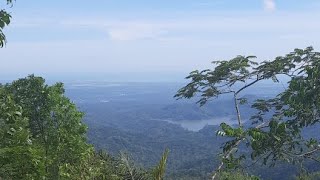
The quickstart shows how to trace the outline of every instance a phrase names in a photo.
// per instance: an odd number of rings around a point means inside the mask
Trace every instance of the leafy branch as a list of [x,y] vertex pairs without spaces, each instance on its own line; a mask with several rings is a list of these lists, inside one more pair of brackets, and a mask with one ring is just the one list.
[[[4,9],[0,9],[0,48],[3,47],[6,43],[6,37],[4,33],[3,34],[3,29],[10,24],[11,19],[11,15]],[[11,0],[6,0],[7,4],[8,5],[12,5],[13,1]]]
[[[312,46],[305,49],[296,49],[292,52],[284,56],[280,56],[270,61],[265,61],[258,63],[251,60],[255,56],[238,56],[228,61],[213,61],[215,66],[213,70],[208,69],[201,71],[193,71],[187,77],[191,82],[179,90],[175,96],[177,99],[186,98],[200,97],[198,103],[202,106],[206,104],[210,98],[214,99],[224,94],[233,94],[234,106],[238,123],[238,127],[232,127],[223,122],[220,126],[222,130],[216,134],[232,138],[223,145],[223,160],[213,174],[212,179],[215,179],[218,172],[225,166],[225,162],[233,160],[236,164],[245,155],[239,155],[239,158],[235,158],[236,150],[241,143],[245,140],[251,152],[251,159],[255,160],[260,157],[263,157],[263,164],[269,164],[273,165],[280,160],[285,160],[291,162],[297,161],[292,157],[288,157],[289,154],[303,158],[314,158],[310,155],[318,152],[317,148],[309,150],[313,147],[307,145],[301,134],[301,130],[306,127],[318,123],[320,119],[320,79],[320,52],[314,52]],[[250,106],[258,111],[251,116],[252,124],[260,123],[256,126],[244,126],[239,107],[242,104],[247,103],[247,99],[238,97],[242,92],[259,82],[270,79],[276,83],[280,82],[278,78],[282,75],[289,76],[288,88],[274,98],[268,99],[258,99]],[[300,150],[299,155],[293,152]]]

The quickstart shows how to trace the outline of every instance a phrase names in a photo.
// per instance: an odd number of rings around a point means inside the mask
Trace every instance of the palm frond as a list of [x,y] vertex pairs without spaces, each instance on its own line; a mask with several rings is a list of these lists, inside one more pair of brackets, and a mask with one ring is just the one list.
[[166,149],[162,156],[162,157],[159,162],[157,166],[154,168],[153,172],[153,176],[154,180],[162,180],[164,179],[166,167],[168,155],[170,150]]

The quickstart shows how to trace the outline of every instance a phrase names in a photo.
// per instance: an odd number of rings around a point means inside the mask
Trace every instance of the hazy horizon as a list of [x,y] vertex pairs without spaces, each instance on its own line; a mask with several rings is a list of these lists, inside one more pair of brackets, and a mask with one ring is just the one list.
[[5,30],[8,42],[5,48],[0,49],[1,57],[1,79],[14,79],[31,74],[60,77],[64,74],[90,79],[92,73],[103,74],[120,74],[105,78],[110,79],[134,81],[148,81],[152,79],[156,81],[175,81],[186,76],[192,70],[212,67],[211,61],[221,59],[229,59],[238,55],[258,55],[257,61],[267,60],[290,52],[295,48],[304,48],[311,45],[319,51],[320,36],[316,36],[320,29],[320,25],[316,23],[320,16],[318,9],[320,5],[320,1],[312,0],[308,1],[288,0],[256,0],[234,1],[228,0],[174,1],[151,2],[146,0],[134,1],[104,1],[100,0],[93,3],[71,0],[67,2],[60,0],[56,1],[16,1],[12,8],[8,7],[9,11],[13,17],[12,22]]

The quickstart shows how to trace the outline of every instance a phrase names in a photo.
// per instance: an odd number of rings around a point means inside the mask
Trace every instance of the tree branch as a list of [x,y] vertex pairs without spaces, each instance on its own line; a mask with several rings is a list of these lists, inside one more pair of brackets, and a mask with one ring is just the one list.
[[238,94],[243,90],[258,82],[258,81],[263,80],[263,78],[259,78],[258,74],[257,77],[258,78],[254,81],[244,86],[234,93],[237,94]]
[[234,95],[234,101],[237,117],[239,127],[242,127],[241,114],[240,113],[239,106],[237,98],[237,94],[235,92]]
[[[241,142],[241,141],[245,139],[243,138],[244,139],[240,139],[234,144],[233,148],[230,149],[223,158],[225,159],[230,157],[231,154],[234,150]],[[222,160],[220,164],[218,167],[214,172],[213,177],[212,175],[212,180],[215,180],[219,171],[221,170],[224,165],[224,163]]]

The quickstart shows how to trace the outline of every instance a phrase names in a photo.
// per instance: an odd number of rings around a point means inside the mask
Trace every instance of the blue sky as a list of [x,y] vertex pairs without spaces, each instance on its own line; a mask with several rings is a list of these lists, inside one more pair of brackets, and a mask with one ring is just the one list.
[[260,61],[290,52],[294,48],[303,48],[310,45],[314,46],[316,50],[320,51],[320,25],[318,21],[320,17],[320,0],[314,0],[203,0],[163,0],[159,1],[141,0],[98,0],[94,1],[74,0],[61,0],[49,1],[37,0],[27,1],[17,0],[12,8],[5,6],[3,2],[0,6],[9,10],[13,17],[13,23],[5,30],[8,40],[6,48],[0,49],[1,59],[0,73],[15,76],[20,76],[31,73],[42,74],[90,74],[94,73],[131,74],[152,74],[157,77],[167,74],[168,78],[189,72],[195,69],[211,67],[211,60],[232,58],[237,55],[256,55]]

